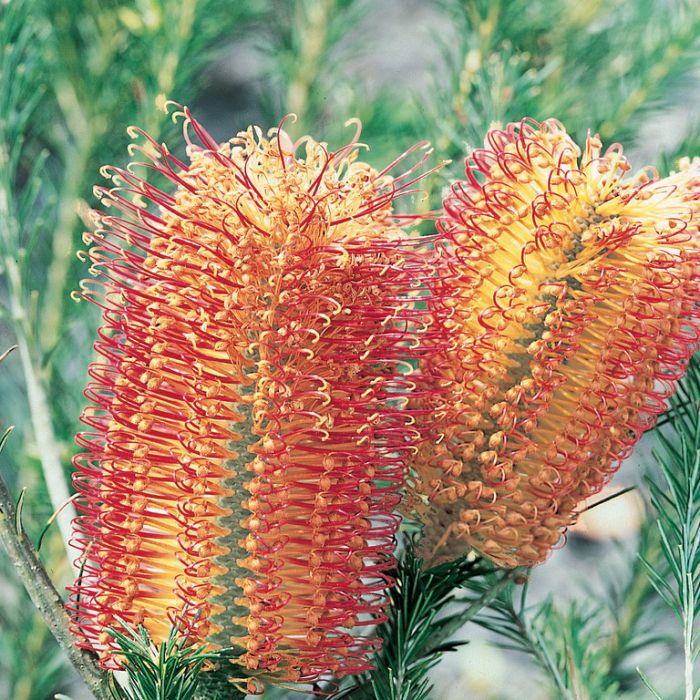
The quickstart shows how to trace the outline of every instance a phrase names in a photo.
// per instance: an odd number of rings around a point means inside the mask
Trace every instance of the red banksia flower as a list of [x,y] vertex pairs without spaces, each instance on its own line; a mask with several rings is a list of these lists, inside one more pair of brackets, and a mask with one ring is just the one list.
[[425,500],[419,510],[425,525],[421,551],[425,557],[451,558],[474,548],[503,567],[542,562],[576,516],[578,507],[605,484],[664,406],[698,341],[700,184],[700,163],[682,163],[681,171],[661,180],[651,171],[627,178],[629,167],[618,145],[603,152],[599,137],[589,137],[582,152],[558,122],[524,122],[489,132],[484,149],[475,151],[467,160],[466,180],[453,184],[438,226],[444,237],[445,289],[453,315],[450,323],[455,347],[437,374],[452,387],[448,408],[433,402],[438,445],[422,446],[415,465]]
[[[83,422],[90,428],[77,439],[86,452],[76,458],[75,485],[82,495],[74,531],[84,570],[71,589],[73,627],[83,646],[99,651],[105,668],[118,667],[109,627],[144,625],[154,642],[163,642],[176,619],[193,643],[240,648],[239,668],[223,669],[233,679],[312,681],[329,672],[340,676],[369,669],[368,656],[381,642],[360,630],[381,618],[398,520],[396,513],[407,454],[419,439],[406,395],[426,384],[417,373],[407,377],[405,357],[426,355],[431,335],[430,309],[412,302],[430,274],[419,245],[406,237],[392,212],[392,199],[409,191],[420,163],[394,179],[388,173],[401,159],[379,173],[358,160],[354,142],[332,154],[308,136],[293,145],[281,129],[267,139],[254,127],[220,146],[184,111],[189,164],[148,138],[139,150],[148,160],[123,169],[105,168],[115,187],[96,191],[113,214],[100,214],[99,230],[86,236],[94,279],[83,284],[83,295],[104,308],[96,349],[105,361],[92,365]],[[151,169],[148,183],[134,173],[141,168]],[[190,129],[203,145],[191,145]]]

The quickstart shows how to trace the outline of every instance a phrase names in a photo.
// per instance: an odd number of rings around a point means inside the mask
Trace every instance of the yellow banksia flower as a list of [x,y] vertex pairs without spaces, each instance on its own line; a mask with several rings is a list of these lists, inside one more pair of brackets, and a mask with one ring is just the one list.
[[445,295],[452,313],[450,325],[454,348],[436,370],[437,380],[450,385],[452,395],[446,406],[432,399],[436,444],[422,446],[414,465],[423,499],[417,508],[425,524],[421,553],[428,559],[451,558],[475,549],[503,567],[542,562],[577,516],[577,509],[609,480],[642,434],[664,408],[698,341],[700,186],[700,162],[683,161],[679,171],[661,180],[650,169],[633,176],[619,146],[603,150],[598,136],[589,136],[582,151],[556,120],[539,123],[527,121],[489,132],[484,149],[477,150],[467,159],[465,180],[453,183],[438,225],[444,239]]
[[[184,110],[187,164],[148,137],[139,150],[146,160],[127,169],[105,168],[115,187],[97,190],[105,208],[96,231],[86,236],[94,280],[84,282],[82,295],[103,307],[103,322],[95,348],[104,360],[91,366],[84,422],[89,429],[77,438],[86,452],[76,458],[75,484],[81,495],[75,533],[82,573],[70,590],[73,627],[83,646],[98,652],[106,669],[120,666],[110,628],[144,625],[156,645],[166,639],[175,622],[192,643],[239,649],[238,665],[222,671],[230,678],[257,691],[265,679],[311,683],[326,674],[340,676],[370,669],[369,655],[382,643],[368,629],[382,618],[393,553],[406,458],[419,438],[412,409],[406,407],[408,391],[428,386],[417,371],[407,377],[407,356],[421,357],[431,332],[430,303],[414,303],[425,280],[431,277],[419,244],[406,235],[391,207],[394,198],[411,190],[419,163],[395,178],[388,173],[402,158],[380,173],[359,160],[354,142],[334,152],[307,136],[294,145],[280,128],[266,137],[253,127],[222,145],[218,143]],[[201,145],[189,141],[193,131]]]

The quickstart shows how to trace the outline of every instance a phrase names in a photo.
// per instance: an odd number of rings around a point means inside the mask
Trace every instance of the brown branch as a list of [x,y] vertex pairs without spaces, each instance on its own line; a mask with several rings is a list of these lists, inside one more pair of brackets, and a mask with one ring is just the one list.
[[45,620],[51,632],[97,700],[110,700],[111,696],[108,689],[108,674],[99,668],[92,654],[75,646],[74,639],[69,629],[69,617],[65,609],[63,601],[48,575],[31,541],[21,527],[13,500],[4,480],[0,476],[0,537],[7,551],[9,558],[32,601]]

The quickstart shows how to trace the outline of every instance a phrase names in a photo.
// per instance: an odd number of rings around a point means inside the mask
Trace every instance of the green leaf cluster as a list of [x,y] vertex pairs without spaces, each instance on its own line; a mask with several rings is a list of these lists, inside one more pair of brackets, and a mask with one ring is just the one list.
[[[159,645],[154,644],[145,628],[134,629],[119,619],[124,631],[112,628],[111,632],[118,646],[122,665],[127,675],[123,684],[119,684],[112,675],[110,689],[115,700],[216,700],[225,696],[208,692],[201,694],[202,686],[206,686],[206,668],[228,662],[235,657],[230,649],[219,650],[215,652],[207,651],[205,647],[190,644],[178,625],[174,624],[167,639]],[[244,693],[236,689],[233,684],[227,684],[226,700],[234,700],[244,697]]]
[[[675,614],[681,625],[683,642],[685,698],[689,700],[700,696],[700,690],[695,687],[694,668],[700,649],[696,622],[700,611],[700,359],[697,355],[692,359],[679,391],[671,400],[670,420],[655,435],[654,461],[657,468],[650,473],[648,480],[650,499],[655,513],[662,557],[659,563],[644,559],[650,580],[660,597]],[[654,694],[660,696],[645,676],[645,681]]]
[[468,610],[451,614],[447,613],[448,606],[455,601],[456,593],[474,579],[492,571],[492,567],[478,559],[462,559],[426,569],[409,543],[395,570],[389,573],[397,582],[388,592],[391,603],[387,610],[387,619],[378,625],[376,632],[384,642],[382,650],[374,658],[375,669],[354,679],[350,685],[333,696],[334,700],[348,699],[381,698],[388,700],[423,700],[429,697],[433,686],[428,673],[440,659],[442,653],[456,648],[465,642],[448,641],[452,634],[477,613],[480,604],[475,604]]
[[[638,552],[633,555],[623,554],[621,564],[612,569],[608,586],[601,592],[590,591],[585,599],[575,598],[566,602],[549,596],[538,604],[528,602],[529,584],[504,588],[475,620],[476,624],[492,632],[496,643],[506,650],[523,653],[532,659],[540,672],[543,684],[549,687],[553,697],[569,700],[616,700],[621,697],[630,700],[640,697],[642,682],[636,668],[638,663],[652,664],[668,657],[673,640],[659,628],[664,612],[647,575],[643,560],[658,561],[659,545],[654,528],[648,523],[641,533]],[[492,589],[493,583],[487,579],[473,581],[470,587],[476,595]]]

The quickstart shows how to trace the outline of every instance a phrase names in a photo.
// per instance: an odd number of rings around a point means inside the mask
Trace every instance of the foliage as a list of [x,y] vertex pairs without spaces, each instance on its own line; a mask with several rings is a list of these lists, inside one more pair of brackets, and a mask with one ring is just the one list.
[[[112,632],[119,647],[124,669],[129,675],[122,686],[112,679],[111,692],[115,700],[196,700],[204,696],[200,694],[203,677],[210,674],[201,672],[208,666],[229,659],[229,649],[209,653],[205,648],[188,645],[177,624],[173,625],[169,637],[159,645],[154,644],[145,628],[132,629],[125,622],[120,620],[127,633],[116,630]],[[231,684],[226,695],[227,700],[233,700],[244,695]],[[207,692],[206,700],[212,700],[213,696]]]
[[[467,616],[442,614],[455,597],[455,592],[467,585],[469,581],[492,570],[491,566],[478,559],[462,559],[425,569],[423,561],[417,558],[410,542],[392,575],[397,584],[389,592],[391,603],[387,613],[388,618],[378,626],[378,635],[385,641],[382,650],[375,658],[376,669],[353,680],[352,685],[333,696],[334,700],[371,697],[399,700],[406,698],[421,700],[428,698],[432,687],[428,674],[438,661],[443,652],[452,650],[464,642],[445,641],[452,632],[477,613],[479,605],[472,607]],[[454,625],[457,616],[462,624]]]
[[[659,469],[648,478],[650,499],[655,512],[662,556],[660,563],[644,560],[652,584],[668,607],[672,609],[681,624],[683,641],[685,699],[692,700],[700,695],[700,690],[696,690],[694,678],[694,665],[700,650],[698,642],[696,620],[700,610],[700,363],[696,356],[691,363],[682,385],[682,389],[671,401],[672,417],[665,429],[656,431],[655,463]],[[658,693],[645,676],[645,681],[657,698]]]
[[[692,70],[696,57],[700,12],[696,3],[683,1],[663,3],[647,0],[632,4],[619,0],[590,2],[584,6],[572,0],[557,3],[529,2],[438,0],[459,28],[457,32],[459,51],[453,52],[451,101],[447,108],[451,115],[444,137],[460,153],[464,139],[479,141],[491,121],[513,121],[526,114],[540,120],[555,115],[579,141],[588,129],[599,131],[604,140],[629,139],[642,117],[666,95],[671,95],[672,81],[677,83]],[[442,121],[435,121],[437,127],[445,129]]]
[[[500,646],[529,655],[535,662],[555,697],[571,700],[587,699],[598,700],[638,697],[642,682],[632,662],[638,658],[650,659],[667,649],[670,640],[657,629],[663,614],[640,557],[657,561],[659,553],[658,542],[652,527],[646,526],[641,536],[638,556],[623,557],[626,570],[616,571],[607,588],[599,594],[591,592],[586,599],[575,599],[568,602],[556,601],[550,597],[537,604],[528,604],[528,583],[518,589],[512,586],[504,589],[474,622],[494,633]],[[486,579],[471,586],[474,593],[482,594],[491,588],[492,583]]]
[[[128,125],[135,124],[164,139],[172,126],[157,107],[167,98],[190,104],[203,92],[215,53],[224,44],[253,46],[255,109],[271,127],[289,112],[298,114],[291,133],[312,133],[336,145],[347,141],[343,124],[351,115],[362,118],[370,162],[388,162],[419,138],[432,140],[436,159],[454,161],[428,181],[424,210],[438,206],[447,179],[462,172],[465,151],[479,143],[490,124],[528,117],[560,119],[579,141],[589,129],[631,147],[662,106],[686,106],[699,61],[700,4],[692,0],[590,0],[416,0],[400,4],[393,16],[387,3],[351,0],[14,0],[0,4],[0,336],[19,347],[0,372],[0,435],[10,423],[18,427],[0,460],[0,468],[17,491],[27,485],[27,527],[35,536],[70,493],[68,473],[97,316],[69,298],[85,271],[77,256],[81,232],[91,225],[92,187],[104,162],[124,165]],[[441,654],[459,645],[448,639],[467,618],[492,631],[503,645],[527,654],[556,698],[644,697],[637,665],[654,681],[652,660],[675,651],[665,631],[678,631],[685,664],[686,699],[697,693],[692,670],[698,651],[695,620],[699,611],[700,535],[698,531],[700,363],[695,359],[656,435],[656,452],[646,488],[655,514],[642,530],[637,557],[601,574],[605,589],[565,602],[557,595],[540,603],[528,603],[528,585],[512,584],[513,574],[486,571],[483,562],[462,561],[425,570],[408,547],[400,563],[388,618],[379,625],[386,644],[373,673],[342,683],[338,697],[416,700],[430,697],[431,673]],[[4,563],[0,573],[0,696],[33,700],[68,687],[70,676],[55,645]],[[420,9],[430,18],[425,33],[412,38],[411,54],[426,56],[422,78],[402,65],[388,74],[367,71],[384,47],[369,36],[389,37],[397,28],[383,20]],[[165,667],[189,694],[188,676],[172,670],[197,666],[201,656],[175,639],[156,652],[140,632],[121,640],[132,660],[155,683]],[[659,170],[672,170],[678,157],[700,155],[698,124],[691,124],[674,145],[660,147]],[[55,580],[71,576],[57,527],[50,528],[43,551]],[[246,127],[232,104],[229,132]],[[115,693],[153,692],[154,686],[146,685]],[[674,612],[681,625],[670,626],[666,608]],[[71,505],[57,521],[63,528],[70,518]],[[469,639],[469,626],[458,637]]]

